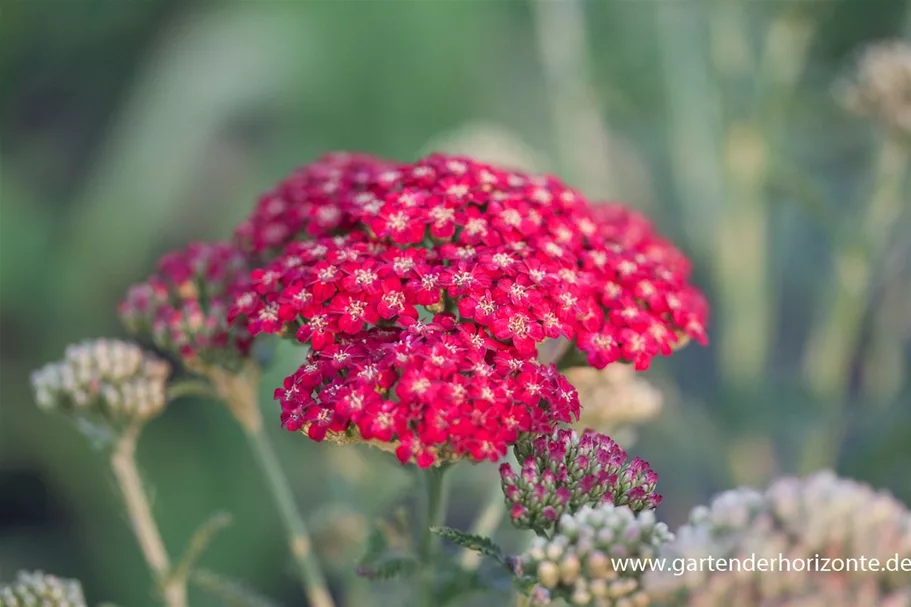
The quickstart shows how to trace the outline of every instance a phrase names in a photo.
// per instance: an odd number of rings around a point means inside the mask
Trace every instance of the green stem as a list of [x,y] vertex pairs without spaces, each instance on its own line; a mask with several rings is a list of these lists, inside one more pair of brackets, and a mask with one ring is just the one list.
[[847,242],[835,252],[835,291],[831,297],[826,299],[827,309],[819,316],[820,322],[813,328],[804,362],[805,376],[817,395],[832,401],[843,399],[847,394],[851,362],[858,344],[874,271],[882,257],[883,246],[902,208],[902,186],[908,165],[909,153],[905,144],[888,137],[883,142],[874,163],[872,192],[860,227],[862,243]]
[[133,424],[121,434],[111,455],[110,464],[124,503],[130,522],[144,558],[154,577],[165,607],[187,607],[187,592],[185,580],[172,577],[170,559],[151,509],[151,505],[136,463],[135,455],[136,445],[142,429],[141,424]]
[[321,567],[314,554],[309,532],[294,499],[279,460],[263,429],[261,427],[254,429],[247,429],[247,436],[254,453],[271,489],[287,532],[290,549],[304,583],[304,589],[311,607],[334,607],[334,602],[329,591],[326,579]]
[[439,467],[428,469],[424,475],[426,486],[426,513],[421,535],[419,549],[419,558],[422,565],[422,571],[419,579],[420,583],[420,606],[425,607],[433,607],[435,603],[434,591],[435,575],[434,563],[439,543],[438,538],[430,529],[443,525],[445,518],[445,508],[448,495],[447,487],[444,476],[448,468],[448,464],[444,464]]
[[210,397],[217,397],[217,393],[215,389],[209,382],[200,380],[186,380],[177,382],[168,385],[168,401],[176,400],[180,398],[188,396]]

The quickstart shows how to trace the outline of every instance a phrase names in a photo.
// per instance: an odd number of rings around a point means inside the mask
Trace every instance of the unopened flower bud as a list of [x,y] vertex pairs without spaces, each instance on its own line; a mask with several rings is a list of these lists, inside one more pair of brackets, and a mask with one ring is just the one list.
[[561,582],[568,585],[574,583],[581,569],[581,563],[578,557],[573,554],[569,554],[562,559],[559,564],[561,577]]
[[[638,515],[628,507],[603,503],[595,508],[585,506],[573,515],[563,515],[550,540],[537,539],[526,553],[519,556],[524,570],[534,572],[539,584],[548,588],[552,598],[562,598],[574,605],[616,607],[618,598],[632,596],[639,590],[643,571],[633,567],[620,571],[615,570],[608,555],[614,555],[621,549],[624,556],[634,559],[643,557],[643,552],[664,544],[673,538],[664,524],[655,522],[654,517]],[[572,536],[564,535],[561,528],[565,525],[573,528]],[[565,555],[560,559],[550,559],[552,555]],[[601,532],[613,529],[612,533],[606,535]],[[539,559],[542,554],[548,559]]]
[[[617,505],[627,505],[634,511],[656,508],[662,497],[654,492],[657,476],[643,459],[635,458],[627,463],[627,453],[607,436],[590,430],[580,434],[572,430],[558,430],[550,435],[542,435],[527,443],[517,445],[515,452],[522,465],[519,474],[507,463],[500,467],[501,482],[514,525],[520,528],[549,530],[562,515],[575,513],[584,506],[605,502]],[[568,522],[566,536],[573,535],[572,523]]]
[[99,339],[69,346],[62,361],[50,364],[34,372],[31,379],[38,407],[47,410],[59,410],[73,417],[80,422],[116,430],[131,424],[144,422],[158,415],[164,408],[166,401],[166,384],[171,370],[168,363],[144,351],[137,345],[116,340]]
[[549,589],[556,587],[560,580],[560,574],[558,566],[550,561],[544,561],[538,565],[536,572],[537,579],[542,586]]

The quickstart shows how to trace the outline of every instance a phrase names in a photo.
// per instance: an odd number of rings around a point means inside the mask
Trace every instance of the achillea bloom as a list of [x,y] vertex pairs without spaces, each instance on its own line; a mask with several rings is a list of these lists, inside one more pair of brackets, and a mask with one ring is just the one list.
[[535,538],[529,550],[518,557],[515,568],[518,576],[531,576],[537,585],[532,591],[540,603],[545,594],[539,589],[544,588],[551,599],[562,598],[571,605],[601,607],[646,607],[650,602],[642,588],[642,571],[614,566],[614,559],[646,559],[656,557],[660,547],[673,539],[665,524],[656,521],[654,513],[648,510],[635,514],[628,507],[603,504],[595,508],[585,507],[573,515],[562,515],[552,538]]
[[[285,390],[295,389],[293,399],[279,390],[289,430],[304,428],[314,439],[352,433],[350,415],[337,416],[336,391],[367,362],[336,362],[312,376],[313,361],[334,358],[377,337],[414,330],[417,319],[446,312],[452,319],[441,344],[427,344],[417,355],[384,367],[380,392],[399,380],[421,392],[429,378],[420,377],[430,350],[437,350],[437,367],[449,374],[442,381],[483,385],[478,376],[451,357],[450,341],[464,334],[494,377],[510,378],[497,400],[497,417],[515,402],[524,402],[533,421],[482,433],[472,439],[445,435],[457,426],[449,413],[430,423],[423,409],[409,410],[394,399],[383,405],[399,425],[384,442],[395,441],[401,454],[411,449],[425,465],[444,453],[471,454],[476,459],[494,459],[516,440],[514,430],[546,432],[569,417],[564,406],[543,414],[546,398],[527,392],[555,379],[554,372],[530,366],[538,345],[548,338],[573,338],[596,368],[623,359],[643,370],[657,354],[667,354],[689,336],[704,341],[707,308],[701,295],[688,282],[689,266],[682,254],[654,234],[645,219],[616,205],[593,210],[581,195],[550,176],[533,176],[454,156],[434,155],[412,164],[396,164],[350,156],[328,157],[289,179],[237,231],[241,245],[270,258],[272,250],[286,244],[280,255],[251,273],[251,287],[236,294],[228,320],[248,327],[250,334],[269,333],[293,338],[313,349],[312,361],[286,381]],[[331,196],[318,196],[320,188],[331,190]],[[440,400],[427,396],[421,407]],[[321,221],[324,211],[337,219]],[[367,431],[384,438],[388,432]]]
[[866,49],[860,60],[854,77],[849,81],[842,83],[838,89],[843,103],[852,111],[858,114],[876,119],[906,136],[911,136],[911,46],[902,41],[890,41],[875,44]]
[[19,572],[15,581],[7,584],[0,583],[0,607],[85,607],[86,603],[80,583],[74,580],[63,579],[40,572]]
[[617,360],[628,360],[643,370],[655,354],[669,354],[684,334],[704,341],[707,309],[701,295],[686,282],[690,267],[680,252],[654,234],[646,220],[618,206],[591,208],[581,195],[552,177],[535,177],[456,157],[434,155],[417,163],[380,171],[335,196],[352,224],[352,231],[343,237],[324,236],[291,243],[275,261],[253,273],[252,289],[238,296],[230,317],[249,320],[251,333],[297,334],[299,341],[320,349],[376,323],[397,324],[417,316],[420,309],[452,312],[489,330],[494,337],[528,354],[545,338],[574,337],[598,369]]
[[585,506],[595,506],[601,503],[627,506],[636,512],[646,509],[655,509],[660,503],[662,497],[654,492],[658,477],[649,467],[648,463],[637,457],[628,463],[626,452],[607,436],[589,429],[580,435],[576,431],[564,429],[518,444],[515,451],[522,468],[517,472],[506,462],[500,468],[503,490],[513,523],[517,527],[543,531],[551,528],[563,514],[576,512]]
[[878,559],[882,570],[890,559],[911,559],[911,512],[890,494],[878,493],[864,485],[824,472],[803,479],[787,478],[776,481],[763,493],[743,488],[721,494],[708,506],[694,509],[689,524],[680,529],[675,540],[661,554],[669,560],[676,558],[698,559],[708,557],[731,559],[764,558],[775,563],[775,570],[731,566],[727,572],[690,570],[682,576],[653,572],[647,577],[647,589],[655,599],[681,605],[704,607],[800,607],[911,606],[911,578],[906,571],[874,571],[860,564],[861,560]]
[[291,431],[303,430],[312,440],[363,440],[392,449],[403,463],[415,461],[420,467],[429,467],[444,460],[466,458],[497,461],[523,433],[548,431],[556,422],[569,422],[578,415],[578,401],[575,391],[556,371],[554,366],[544,367],[508,345],[499,342],[472,323],[458,324],[451,315],[438,315],[432,322],[413,321],[407,328],[375,327],[311,352],[305,364],[274,393],[283,407],[282,422]]
[[93,422],[109,428],[120,429],[132,423],[143,422],[156,416],[163,410],[166,402],[166,385],[170,372],[168,363],[153,356],[134,344],[116,340],[100,339],[68,346],[62,361],[46,365],[32,374],[31,380],[38,406],[46,410],[60,410],[81,421]]
[[159,262],[157,272],[142,283],[132,286],[118,310],[121,320],[128,331],[140,335],[149,336],[160,350],[178,355],[189,366],[212,365],[236,370],[246,358],[252,340],[243,327],[230,327],[226,320],[227,309],[244,285],[249,271],[247,258],[241,251],[226,243],[195,243],[182,250],[167,254]]
[[591,428],[616,437],[615,433],[624,430],[632,425],[640,424],[653,418],[660,411],[662,404],[662,393],[635,371],[631,366],[616,364],[599,370],[588,367],[576,367],[568,369],[564,372],[568,381],[574,385],[580,394],[581,413],[577,426],[581,428]]

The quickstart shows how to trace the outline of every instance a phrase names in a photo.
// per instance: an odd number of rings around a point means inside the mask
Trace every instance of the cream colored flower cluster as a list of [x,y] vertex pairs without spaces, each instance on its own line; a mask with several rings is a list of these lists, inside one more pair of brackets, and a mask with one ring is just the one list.
[[911,45],[899,41],[880,42],[866,49],[859,62],[854,78],[841,86],[841,96],[846,106],[855,113],[877,119],[903,133],[907,136],[911,136]]
[[599,607],[645,607],[650,601],[641,586],[642,571],[635,565],[656,556],[661,546],[674,538],[666,525],[656,521],[654,511],[648,510],[636,514],[626,506],[603,504],[595,508],[586,506],[573,515],[565,515],[560,518],[556,531],[550,539],[539,537],[534,540],[528,551],[518,558],[518,571],[535,579],[537,584],[531,594],[533,600],[541,604],[557,598],[563,598],[571,605]]
[[645,379],[629,365],[611,364],[602,370],[586,367],[569,368],[565,373],[566,378],[578,391],[582,408],[580,418],[575,426],[582,428],[591,428],[609,435],[622,444],[627,445],[633,438],[632,427],[643,423],[653,418],[660,412],[663,402],[662,393]]
[[64,579],[40,572],[19,572],[15,581],[8,584],[0,584],[0,607],[85,607],[86,605],[81,586],[78,581]]
[[[911,607],[911,516],[907,508],[893,497],[827,471],[803,479],[786,478],[776,481],[763,493],[748,489],[731,490],[716,497],[708,507],[698,507],[692,512],[690,523],[679,530],[675,541],[661,551],[669,564],[680,563],[680,568],[668,566],[663,572],[651,571],[646,578],[647,589],[657,604],[685,605],[689,607],[859,607],[872,606]],[[724,571],[717,567],[718,559],[725,561]],[[707,557],[716,559],[714,568]]]
[[69,346],[62,361],[49,364],[33,373],[31,379],[38,406],[46,410],[60,410],[81,419],[104,422],[116,428],[132,422],[147,420],[161,413],[166,401],[166,385],[170,372],[170,365],[165,361],[150,355],[134,344],[117,340],[99,339]]

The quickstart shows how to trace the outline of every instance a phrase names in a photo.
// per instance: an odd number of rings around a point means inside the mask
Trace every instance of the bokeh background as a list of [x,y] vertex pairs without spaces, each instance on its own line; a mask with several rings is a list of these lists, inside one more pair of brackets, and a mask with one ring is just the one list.
[[[288,1],[219,3],[198,1],[60,2],[6,2],[0,18],[0,277],[0,390],[0,580],[34,567],[81,579],[90,598],[131,606],[150,605],[150,582],[100,457],[65,421],[36,411],[28,387],[29,371],[60,356],[66,344],[83,338],[123,335],[113,312],[127,285],[147,275],[160,254],[191,239],[225,238],[262,191],[297,166],[327,151],[347,148],[406,160],[441,147],[517,156],[562,176],[596,198],[623,200],[644,212],[694,260],[695,276],[713,303],[710,348],[690,346],[646,373],[666,397],[663,413],[641,429],[634,448],[661,474],[662,518],[676,526],[694,506],[721,489],[829,466],[911,501],[911,201],[905,144],[890,138],[879,122],[848,113],[832,92],[867,44],[911,34],[911,6],[899,0],[736,1]],[[271,500],[236,425],[216,404],[186,399],[149,426],[138,450],[168,546],[176,553],[199,523],[216,510],[228,510],[235,520],[203,557],[203,564],[287,605],[302,605]],[[351,513],[323,542],[335,589],[351,606],[369,605],[362,588],[347,577],[357,554],[339,538],[358,538],[365,521],[408,503],[408,476],[382,454],[317,444],[282,431],[265,385],[262,401],[299,502],[317,527],[329,512]],[[494,466],[467,467],[458,473],[449,523],[467,526],[496,476]],[[276,383],[292,368],[297,353],[281,350],[266,383]]]

